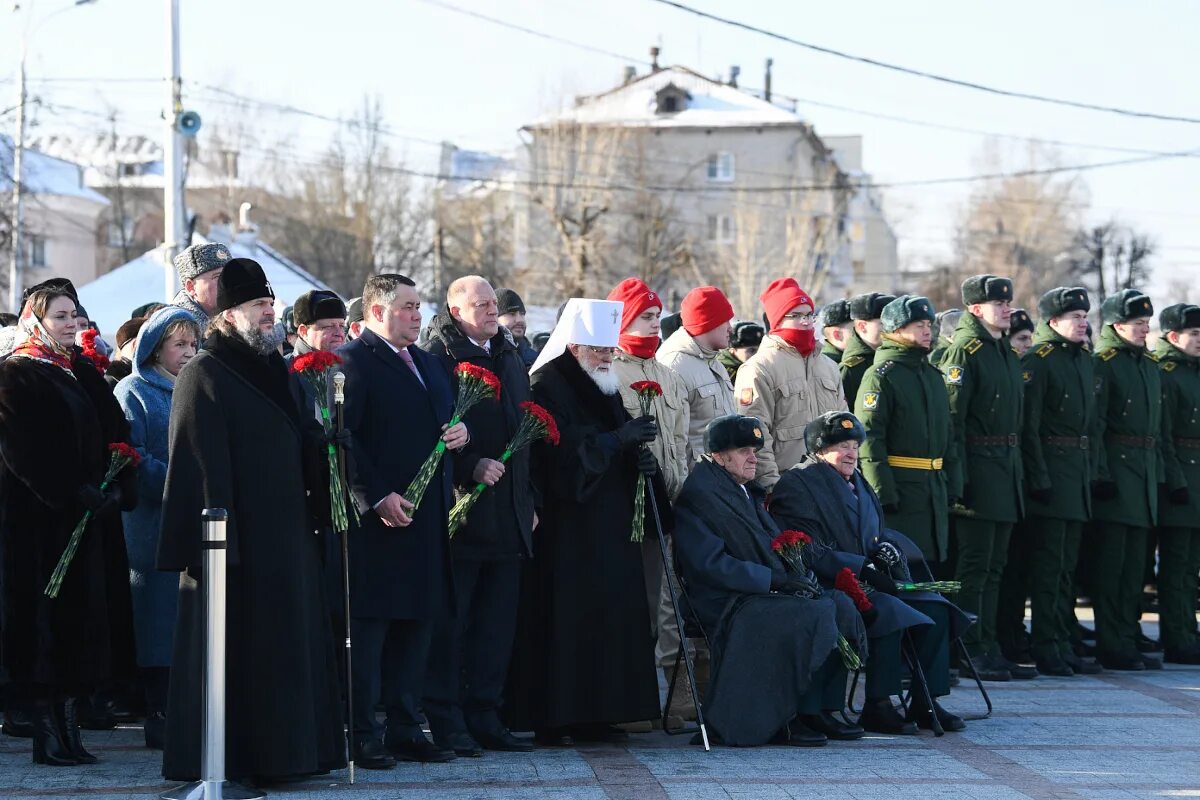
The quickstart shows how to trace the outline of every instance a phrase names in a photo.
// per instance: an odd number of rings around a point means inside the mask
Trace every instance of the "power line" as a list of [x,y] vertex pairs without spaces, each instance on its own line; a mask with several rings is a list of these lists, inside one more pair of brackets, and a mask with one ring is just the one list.
[[1199,118],[1128,109],[1065,99],[1000,88],[917,69],[858,55],[796,39],[792,37],[749,24],[700,10],[673,0],[650,0],[701,18],[716,22],[824,54],[921,78],[996,95],[1074,108],[1115,114],[1132,117],[1193,124],[1200,124]]

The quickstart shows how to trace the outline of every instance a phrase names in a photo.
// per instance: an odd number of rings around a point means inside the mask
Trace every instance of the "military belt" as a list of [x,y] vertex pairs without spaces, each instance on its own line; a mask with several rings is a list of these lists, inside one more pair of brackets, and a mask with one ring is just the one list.
[[886,460],[890,466],[901,468],[931,471],[940,471],[943,467],[943,458],[937,458],[934,459],[902,456],[895,456],[889,455]]
[[1200,449],[1200,438],[1184,438],[1178,437],[1174,439],[1175,446],[1185,448]]
[[1110,434],[1106,437],[1107,441],[1124,446],[1142,449],[1154,449],[1156,445],[1156,438],[1153,436],[1134,436],[1126,435]]
[[1088,436],[1071,437],[1067,436],[1045,436],[1044,441],[1048,444],[1060,447],[1084,449],[1089,449],[1090,441]]
[[967,443],[972,446],[983,447],[1017,447],[1019,443],[1019,438],[1017,434],[1013,433],[1014,434],[986,436],[967,436]]

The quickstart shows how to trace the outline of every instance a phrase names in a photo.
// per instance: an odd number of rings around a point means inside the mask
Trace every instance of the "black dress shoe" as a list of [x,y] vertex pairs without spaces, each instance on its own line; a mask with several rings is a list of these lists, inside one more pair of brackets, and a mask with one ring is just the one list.
[[34,732],[27,709],[14,707],[11,705],[5,710],[2,731],[7,736],[18,738],[33,738]]
[[456,731],[445,735],[434,737],[434,743],[444,750],[452,750],[456,756],[472,758],[482,757],[483,747],[465,731]]
[[918,729],[916,724],[905,719],[903,715],[895,708],[890,698],[884,698],[867,702],[857,723],[866,731],[890,735],[918,735]]
[[385,744],[387,749],[397,761],[428,763],[443,763],[455,760],[456,756],[454,750],[440,747],[422,736],[418,739],[404,740],[386,740]]
[[1013,662],[1002,656],[992,656],[998,665],[1007,670],[1014,680],[1030,680],[1036,678],[1039,674],[1037,668],[1031,664],[1020,664]]
[[990,656],[981,654],[969,663],[964,663],[961,668],[964,675],[973,678],[978,677],[978,680],[994,682],[1007,682],[1012,680],[1012,675],[1007,668],[1003,667]]
[[1073,668],[1060,658],[1052,659],[1041,659],[1037,661],[1036,666],[1038,673],[1043,675],[1059,677],[1074,677],[1076,673]]
[[568,728],[550,728],[536,731],[534,739],[536,744],[545,747],[573,747],[575,742]]
[[1098,653],[1097,660],[1105,669],[1119,671],[1144,671],[1146,667],[1142,659],[1140,654],[1112,654]]
[[1200,664],[1200,647],[1190,646],[1192,647],[1174,648],[1166,648],[1164,655],[1164,661],[1168,663],[1193,665]]
[[498,730],[485,733],[477,731],[472,733],[474,739],[486,750],[506,752],[532,752],[536,747],[530,739],[514,736],[508,729],[501,728]]
[[1163,662],[1160,660],[1144,653],[1141,656],[1141,660],[1145,669],[1148,670],[1163,670]]
[[1148,637],[1143,633],[1139,633],[1137,637],[1136,643],[1138,651],[1142,653],[1155,653],[1162,652],[1163,649],[1160,643]]
[[828,738],[825,734],[808,727],[799,717],[789,722],[785,729],[784,745],[798,747],[821,747],[827,744]]
[[367,741],[356,743],[354,760],[356,767],[375,770],[384,770],[393,769],[396,765],[396,761],[389,753],[382,743],[377,740],[372,739]]
[[115,729],[118,720],[105,703],[97,703],[94,697],[79,697],[76,702],[76,714],[79,726],[84,729],[96,731],[105,731]]
[[[934,712],[944,732],[958,732],[966,729],[966,725],[963,719],[941,707],[936,698],[933,702]],[[932,717],[929,710],[925,708],[923,701],[914,700],[909,711],[909,719],[913,720],[921,729],[932,730]]]
[[1081,658],[1073,653],[1062,656],[1062,660],[1077,674],[1086,675],[1100,674],[1104,671],[1103,667],[1091,659],[1086,660]]
[[144,732],[145,746],[150,749],[163,750],[165,738],[165,715],[160,711],[147,712],[144,722]]
[[862,738],[865,733],[864,729],[858,725],[851,725],[836,718],[831,712],[824,711],[816,715],[800,715],[799,719],[804,726],[823,734],[829,739],[844,741],[856,740]]
[[630,738],[629,733],[615,726],[604,724],[589,724],[571,727],[571,734],[575,741],[580,742],[620,744],[628,742]]

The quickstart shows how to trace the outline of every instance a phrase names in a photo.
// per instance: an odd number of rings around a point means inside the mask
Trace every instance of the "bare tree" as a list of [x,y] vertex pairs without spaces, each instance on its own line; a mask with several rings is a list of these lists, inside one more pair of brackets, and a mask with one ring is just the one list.
[[1071,276],[1096,293],[1101,303],[1110,294],[1131,288],[1145,289],[1152,271],[1149,261],[1154,252],[1154,245],[1147,235],[1137,233],[1114,219],[1105,223],[1077,231],[1074,239],[1075,251],[1070,260]]

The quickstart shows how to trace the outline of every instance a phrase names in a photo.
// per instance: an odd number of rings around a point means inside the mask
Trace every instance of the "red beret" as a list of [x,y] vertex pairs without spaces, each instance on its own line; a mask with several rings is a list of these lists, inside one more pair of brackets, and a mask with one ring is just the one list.
[[759,297],[771,328],[776,329],[786,314],[798,305],[806,304],[815,311],[815,306],[811,297],[802,290],[794,278],[787,277],[773,280]]
[[725,295],[718,288],[711,286],[704,286],[691,290],[683,301],[681,307],[682,327],[692,336],[701,335],[730,321],[735,315],[732,307]]
[[636,318],[648,309],[653,308],[663,309],[663,305],[659,297],[648,285],[638,278],[632,277],[621,281],[607,296],[607,300],[623,302],[621,325],[621,332],[625,331]]

